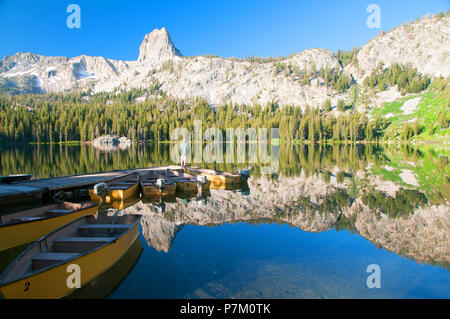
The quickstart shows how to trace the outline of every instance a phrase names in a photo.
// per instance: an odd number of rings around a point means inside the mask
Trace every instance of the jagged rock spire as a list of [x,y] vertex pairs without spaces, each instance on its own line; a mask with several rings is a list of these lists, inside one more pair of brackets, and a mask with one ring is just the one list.
[[176,56],[182,56],[181,52],[174,46],[171,39],[167,29],[163,27],[164,28],[154,30],[150,33],[145,36],[142,42],[140,47],[140,51],[138,60],[139,62],[150,61],[154,62],[166,60],[172,58]]

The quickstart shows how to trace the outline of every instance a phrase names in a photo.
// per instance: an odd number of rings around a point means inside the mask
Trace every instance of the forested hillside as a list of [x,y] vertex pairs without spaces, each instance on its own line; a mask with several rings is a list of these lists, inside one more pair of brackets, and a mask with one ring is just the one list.
[[[203,98],[180,99],[167,96],[165,92],[160,90],[158,83],[149,89],[136,89],[121,92],[89,94],[84,93],[0,96],[1,113],[0,118],[1,125],[0,130],[2,143],[32,142],[46,142],[89,141],[100,135],[112,133],[129,137],[134,141],[170,141],[170,132],[177,127],[193,128],[194,119],[203,119],[203,128],[216,127],[223,129],[230,128],[280,128],[280,139],[288,141],[369,141],[393,139],[419,139],[423,136],[432,137],[436,135],[445,136],[449,134],[449,106],[450,86],[449,79],[437,79],[430,85],[415,73],[411,72],[411,77],[406,76],[406,88],[417,82],[427,89],[423,94],[423,100],[416,112],[406,115],[402,114],[401,105],[387,103],[384,108],[375,109],[369,113],[358,111],[354,104],[340,99],[337,110],[332,110],[330,99],[322,105],[310,106],[285,106],[281,108],[275,103],[265,105],[225,104],[213,109]],[[381,73],[373,77],[377,80],[392,85],[398,85],[399,81],[386,76],[381,78]],[[380,87],[370,80],[366,83],[370,87]],[[386,116],[395,112],[396,116]]]

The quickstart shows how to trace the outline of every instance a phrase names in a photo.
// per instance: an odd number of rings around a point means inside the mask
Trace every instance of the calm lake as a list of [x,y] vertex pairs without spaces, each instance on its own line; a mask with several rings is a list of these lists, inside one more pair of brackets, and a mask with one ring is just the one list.
[[[72,297],[123,298],[450,298],[450,168],[448,164],[450,150],[445,146],[363,145],[332,146],[283,144],[277,147],[278,155],[275,174],[261,175],[263,163],[227,164],[195,163],[204,167],[233,171],[252,168],[247,188],[211,191],[201,197],[194,194],[155,200],[137,198],[124,203],[115,203],[101,209],[105,214],[124,214],[137,213],[143,215],[140,237],[123,258],[106,273],[75,293]],[[109,170],[177,164],[170,160],[170,144],[133,145],[129,148],[101,150],[85,145],[34,145],[2,146],[0,156],[0,174],[30,173],[40,178]],[[379,288],[369,288],[373,272],[370,265],[379,266]],[[13,256],[0,256],[0,270],[4,269]]]

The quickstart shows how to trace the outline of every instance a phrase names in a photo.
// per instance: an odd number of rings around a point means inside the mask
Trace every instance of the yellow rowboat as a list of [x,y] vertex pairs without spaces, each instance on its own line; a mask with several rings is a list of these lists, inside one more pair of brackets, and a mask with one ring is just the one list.
[[210,188],[215,189],[225,189],[241,185],[243,181],[240,173],[232,173],[200,168],[193,167],[189,167],[185,168],[186,172],[191,174],[198,175],[205,175],[207,179],[211,182]]
[[141,202],[144,204],[148,204],[155,205],[163,203],[175,203],[177,202],[177,198],[175,195],[171,195],[165,196],[162,197],[158,195],[159,196],[145,196],[141,197]]
[[8,249],[0,251],[0,275],[6,267],[25,249],[29,246],[29,243],[23,245]]
[[30,299],[39,298],[52,299],[64,297],[74,292],[77,288],[81,288],[114,265],[129,249],[138,237],[141,215],[106,216],[99,215],[97,216],[84,216],[40,239],[31,245],[14,260],[0,276],[0,293],[6,298],[19,299]]
[[[106,203],[116,200],[124,200],[135,195],[139,193],[139,183],[140,175],[137,173],[131,173],[124,176],[117,178],[105,183],[107,187],[107,195],[105,199]],[[100,196],[95,193],[94,189],[89,190],[89,194],[92,200],[97,202],[101,200]]]
[[97,213],[98,205],[93,203],[87,203],[79,204],[67,202],[61,202],[50,205],[42,206],[37,208],[11,213],[4,215],[0,215],[0,251],[29,243],[70,222],[83,216]]
[[[176,182],[176,192],[187,193],[198,193],[198,182],[197,177],[187,173],[180,169],[176,170],[168,169],[166,170],[156,170],[156,173],[160,174],[166,178],[170,178]],[[206,192],[209,188],[211,183],[210,181],[206,179],[202,186],[202,192]]]
[[140,192],[137,194],[124,200],[118,200],[112,201],[106,204],[99,208],[99,213],[105,212],[110,208],[118,210],[122,210],[126,208],[134,205],[138,202],[140,201]]
[[155,171],[150,171],[142,176],[140,182],[141,186],[141,190],[142,196],[147,197],[170,196],[174,196],[176,192],[176,185],[175,181],[171,178],[160,174]]
[[18,182],[32,180],[30,179],[34,176],[31,174],[14,174],[12,175],[0,176],[0,184],[2,183],[6,183],[6,184],[14,182]]
[[77,289],[72,293],[65,297],[72,299],[92,299],[107,298],[127,277],[139,260],[143,250],[142,244],[138,236],[127,252],[120,258],[120,260],[109,269],[101,275],[92,280],[86,285],[79,289]]
[[[174,170],[172,171],[175,176],[174,178],[177,184],[177,192],[187,193],[191,193],[199,191],[198,190],[199,181],[198,181],[196,176],[192,175],[181,170]],[[201,186],[202,193],[204,193],[208,191],[210,187],[211,183],[207,178],[206,180]]]

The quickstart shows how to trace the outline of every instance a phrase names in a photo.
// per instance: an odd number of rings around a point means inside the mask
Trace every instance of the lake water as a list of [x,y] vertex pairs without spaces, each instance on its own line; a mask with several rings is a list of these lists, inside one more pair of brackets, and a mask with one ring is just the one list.
[[[275,174],[261,175],[261,164],[200,164],[205,167],[233,171],[252,167],[248,188],[228,190],[213,190],[201,197],[194,194],[161,200],[135,199],[101,208],[103,212],[110,214],[138,213],[143,215],[140,237],[127,254],[106,273],[75,293],[72,297],[147,298],[450,298],[450,186],[449,149],[441,146],[414,147],[398,145],[385,146],[359,145],[344,146],[282,145],[278,148],[279,156]],[[139,167],[174,164],[170,159],[170,144],[134,145],[128,149],[99,150],[90,146],[34,145],[2,147],[0,156],[1,174],[31,173],[38,177],[45,177]],[[368,288],[367,281],[372,272],[367,271],[369,265],[378,265],[380,288]],[[0,256],[0,269],[13,256]]]

